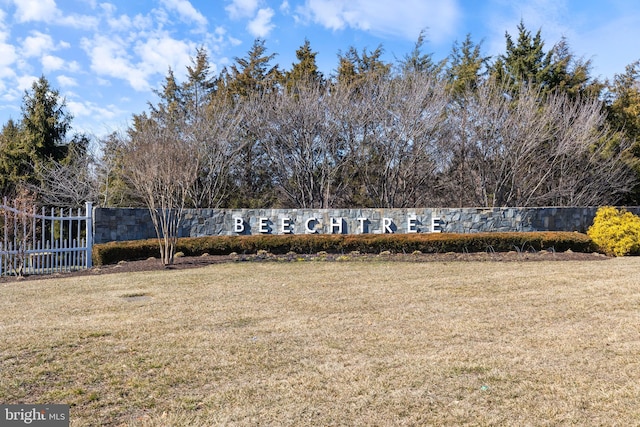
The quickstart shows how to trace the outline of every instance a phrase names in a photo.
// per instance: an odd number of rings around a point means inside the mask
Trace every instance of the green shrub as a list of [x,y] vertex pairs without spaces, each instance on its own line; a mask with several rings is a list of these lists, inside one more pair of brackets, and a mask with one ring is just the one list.
[[598,209],[592,226],[588,229],[587,233],[593,241],[604,253],[615,256],[636,255],[640,253],[640,217],[624,210],[619,210],[614,207],[606,206]]
[[[336,254],[360,253],[365,254],[379,254],[385,252],[403,254],[424,253],[467,252],[481,252],[536,251],[551,249],[558,251],[591,252],[595,250],[595,245],[587,235],[573,232],[513,232],[511,233],[483,233],[461,234],[436,233],[412,234],[310,235],[263,235],[241,236],[219,236],[178,239],[176,252],[182,252],[187,256],[199,256],[205,253],[212,255],[249,254],[257,254],[259,250],[269,254],[282,255],[290,253],[303,254],[331,253]],[[159,251],[156,239],[138,241],[116,242],[94,245],[93,252],[94,265],[114,264],[122,260],[137,260],[157,256]]]

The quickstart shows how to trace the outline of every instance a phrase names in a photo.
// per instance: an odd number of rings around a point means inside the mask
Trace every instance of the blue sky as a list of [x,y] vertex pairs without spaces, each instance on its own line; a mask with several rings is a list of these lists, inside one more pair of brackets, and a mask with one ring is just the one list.
[[516,27],[521,19],[531,31],[541,30],[548,49],[565,35],[574,54],[593,61],[593,74],[605,79],[624,71],[625,66],[640,58],[640,2],[635,0],[347,0],[14,0],[0,0],[0,125],[10,118],[19,119],[22,96],[36,78],[43,75],[62,93],[74,118],[74,129],[98,137],[127,127],[132,114],[144,111],[148,101],[154,101],[153,89],[159,88],[170,66],[180,81],[197,48],[203,46],[208,50],[215,73],[247,53],[256,37],[265,38],[268,53],[278,53],[275,61],[287,70],[295,60],[295,51],[307,38],[316,52],[319,67],[328,76],[336,70],[338,53],[351,47],[373,49],[382,44],[388,61],[402,57],[411,50],[421,30],[426,29],[428,42],[425,48],[437,60],[445,58],[456,40],[462,41],[469,32],[476,43],[482,42],[484,55],[497,55],[504,51],[506,31],[516,36]]

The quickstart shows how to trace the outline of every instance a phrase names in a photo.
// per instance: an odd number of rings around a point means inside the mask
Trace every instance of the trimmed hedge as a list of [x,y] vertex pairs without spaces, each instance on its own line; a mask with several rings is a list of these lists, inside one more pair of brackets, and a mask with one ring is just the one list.
[[[199,256],[206,253],[211,255],[254,254],[261,250],[274,254],[284,254],[291,252],[302,254],[314,254],[323,251],[329,253],[349,253],[354,251],[377,254],[386,251],[394,253],[411,253],[415,251],[426,253],[467,252],[480,252],[493,251],[497,252],[543,250],[586,252],[596,251],[597,247],[587,235],[574,232],[519,232],[497,233],[485,233],[460,234],[446,233],[402,234],[321,235],[262,235],[240,236],[220,236],[189,238],[182,238],[178,240],[176,252],[182,252],[187,256]],[[159,256],[159,247],[156,239],[108,243],[93,245],[93,262],[96,266]]]

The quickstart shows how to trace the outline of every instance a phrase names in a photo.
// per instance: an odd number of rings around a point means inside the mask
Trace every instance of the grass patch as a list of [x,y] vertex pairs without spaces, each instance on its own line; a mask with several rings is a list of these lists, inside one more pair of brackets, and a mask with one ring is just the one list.
[[70,403],[71,425],[192,426],[227,425],[522,425],[538,419],[550,424],[603,425],[613,420],[622,425],[635,424],[640,417],[637,397],[640,393],[640,322],[639,258],[618,258],[599,262],[421,263],[386,262],[382,256],[378,262],[219,264],[208,268],[52,279],[0,284],[0,401],[4,403]]

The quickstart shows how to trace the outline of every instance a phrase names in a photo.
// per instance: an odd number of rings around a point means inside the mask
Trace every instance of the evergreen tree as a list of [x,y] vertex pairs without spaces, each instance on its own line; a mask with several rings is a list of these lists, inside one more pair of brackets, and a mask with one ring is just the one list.
[[253,44],[246,57],[241,58],[235,57],[235,63],[230,68],[228,85],[230,94],[234,97],[246,97],[254,93],[259,93],[263,91],[270,92],[277,88],[278,81],[282,81],[282,75],[277,65],[272,67],[268,64],[275,58],[276,54],[266,55],[267,50],[264,39],[256,39]]
[[169,68],[163,85],[161,90],[154,90],[154,92],[159,98],[159,102],[155,105],[149,102],[150,117],[145,113],[138,115],[134,115],[134,123],[130,131],[134,132],[138,126],[147,120],[153,119],[157,120],[171,118],[168,124],[178,128],[184,118],[184,113],[186,106],[181,87],[177,83],[173,70]]
[[[244,141],[240,144],[244,147],[237,157],[237,162],[232,168],[235,178],[233,195],[229,203],[233,207],[265,207],[270,205],[273,200],[273,184],[268,165],[269,160],[261,146],[259,135],[252,134],[248,129],[244,128],[238,130]],[[242,58],[235,58],[236,63],[231,66],[228,78],[224,84],[225,92],[233,102],[245,102],[250,99],[266,94],[278,92],[279,84],[283,78],[278,66],[270,66],[275,54],[268,55],[264,40],[257,38],[246,56]]]
[[506,32],[506,53],[498,57],[491,69],[492,76],[498,81],[509,85],[514,93],[518,93],[524,86],[535,86],[544,97],[555,92],[563,93],[574,99],[584,96],[594,98],[599,96],[603,87],[597,80],[593,81],[590,75],[591,62],[576,57],[571,51],[567,39],[563,38],[546,53],[540,30],[533,36],[521,20],[518,26],[518,39],[515,43],[510,35]]
[[297,85],[316,84],[324,84],[324,79],[323,75],[319,70],[316,61],[317,52],[311,50],[310,43],[306,38],[304,44],[296,52],[297,63],[292,64],[292,69],[284,73],[284,85],[287,91],[292,91]]
[[0,196],[10,196],[14,192],[16,183],[22,180],[27,173],[28,158],[28,154],[20,144],[21,133],[18,125],[13,119],[9,119],[9,121],[4,125],[0,134]]
[[509,32],[505,33],[506,43],[506,53],[498,57],[492,68],[492,73],[496,80],[508,83],[516,92],[524,85],[547,85],[549,82],[549,76],[552,69],[552,56],[551,52],[545,53],[544,48],[544,43],[542,39],[540,29],[533,37],[522,21],[517,27],[518,31],[518,38],[515,43]]
[[590,60],[584,60],[580,58],[576,58],[574,53],[570,49],[567,39],[564,37],[551,49],[551,68],[549,74],[549,88],[567,94],[570,98],[575,99],[581,96],[596,98],[600,95],[603,86],[600,82],[592,80],[590,73],[592,65]]
[[[19,124],[11,120],[4,126],[2,133],[2,147],[0,151],[0,166],[2,191],[3,195],[13,195],[19,186],[26,185],[39,187],[40,179],[38,174],[49,162],[62,162],[67,157],[69,150],[69,143],[67,135],[71,129],[72,116],[67,112],[65,100],[61,97],[59,91],[52,88],[46,78],[42,76],[32,84],[31,91],[25,91],[22,108],[22,116]],[[78,147],[87,145],[88,141],[85,136],[77,135],[74,139],[74,145]]]
[[[618,131],[618,138],[608,143],[615,152],[619,142],[628,141],[630,148],[626,151],[628,164],[635,170],[638,177],[640,177],[640,59],[626,66],[624,73],[615,75],[613,82],[607,82],[607,91],[605,99],[608,113],[608,121],[612,128]],[[628,204],[636,205],[640,203],[640,185],[638,185],[624,202]]]
[[627,137],[640,144],[640,60],[633,63],[626,66],[624,73],[615,75],[612,83],[609,83],[608,88],[607,100],[609,113],[609,121],[614,129],[623,130]]
[[423,53],[423,48],[426,41],[426,31],[422,29],[411,53],[405,55],[401,61],[399,61],[399,71],[401,75],[405,75],[415,73],[439,74],[446,64],[446,59],[436,64],[433,59],[433,54],[429,53]]
[[474,44],[469,33],[464,40],[460,45],[456,40],[453,46],[452,51],[449,57],[449,65],[446,71],[446,77],[450,89],[455,95],[460,95],[468,89],[474,90],[480,83],[482,78],[487,72],[486,68],[490,57],[481,56],[481,44]]
[[60,97],[59,91],[52,89],[47,79],[43,76],[32,84],[31,92],[27,91],[23,99],[21,127],[23,132],[23,142],[25,149],[29,151],[36,169],[40,163],[50,160],[60,161],[66,156],[67,148],[65,139],[71,127],[72,116],[67,112],[65,100]]
[[384,52],[382,46],[378,46],[374,51],[368,52],[364,48],[360,54],[355,47],[351,47],[345,54],[339,53],[338,79],[338,83],[357,86],[363,84],[367,79],[376,78],[384,78],[389,76],[391,72],[391,64],[385,62],[380,58]]
[[197,121],[204,115],[204,110],[209,101],[215,86],[214,79],[211,74],[211,69],[207,53],[204,48],[197,49],[196,57],[192,59],[192,65],[187,67],[187,80],[182,87],[181,91],[190,119]]

